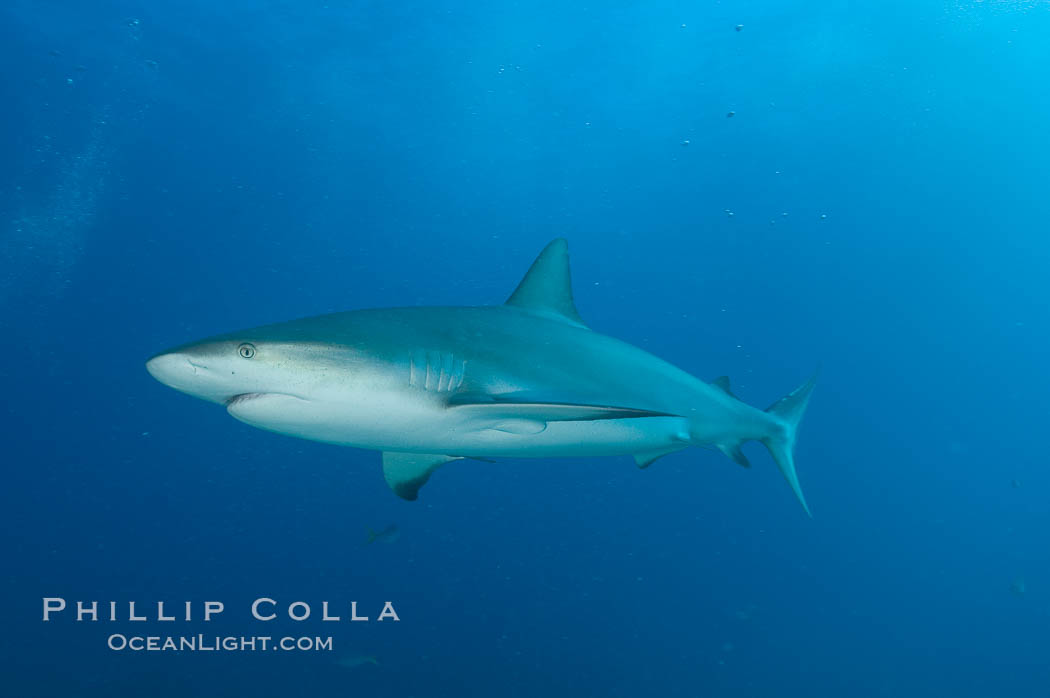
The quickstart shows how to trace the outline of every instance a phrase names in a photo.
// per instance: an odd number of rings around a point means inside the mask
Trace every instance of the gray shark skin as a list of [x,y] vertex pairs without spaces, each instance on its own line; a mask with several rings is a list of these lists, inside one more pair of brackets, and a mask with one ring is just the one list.
[[424,307],[360,310],[313,317],[220,335],[163,352],[147,361],[147,369],[157,380],[177,390],[223,405],[234,418],[261,429],[316,441],[382,451],[384,476],[396,494],[415,500],[419,489],[440,465],[461,458],[610,456],[632,455],[640,467],[690,446],[716,447],[740,465],[749,466],[739,446],[753,439],[765,444],[808,515],[792,457],[796,433],[814,385],[813,378],[763,412],[732,396],[726,377],[707,383],[640,349],[585,327],[572,298],[566,241],[557,238],[545,248],[505,305],[486,307]]

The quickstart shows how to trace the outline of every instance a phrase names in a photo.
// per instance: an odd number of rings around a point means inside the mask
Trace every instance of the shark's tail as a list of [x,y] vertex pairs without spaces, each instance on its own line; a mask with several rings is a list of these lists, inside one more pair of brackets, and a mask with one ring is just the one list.
[[816,382],[816,374],[808,381],[786,396],[771,405],[766,411],[774,418],[775,424],[772,434],[762,439],[807,514],[812,516],[804,497],[796,473],[794,461],[794,451],[797,432]]

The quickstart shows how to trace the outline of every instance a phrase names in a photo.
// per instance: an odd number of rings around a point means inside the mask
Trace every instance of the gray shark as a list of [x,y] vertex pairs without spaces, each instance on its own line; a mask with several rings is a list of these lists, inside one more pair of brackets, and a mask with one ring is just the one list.
[[383,476],[396,494],[412,501],[437,467],[461,458],[610,456],[630,454],[643,469],[659,458],[691,446],[716,447],[741,466],[749,466],[740,445],[754,439],[766,446],[808,515],[792,456],[798,428],[814,386],[814,378],[763,411],[745,404],[732,394],[726,377],[707,383],[636,347],[588,329],[576,310],[571,289],[567,242],[557,238],[544,249],[504,305],[480,307],[419,307],[359,310],[313,317],[220,335],[163,352],[147,361],[147,369],[157,380],[177,390],[223,405],[234,418],[256,427],[309,440],[382,451]]

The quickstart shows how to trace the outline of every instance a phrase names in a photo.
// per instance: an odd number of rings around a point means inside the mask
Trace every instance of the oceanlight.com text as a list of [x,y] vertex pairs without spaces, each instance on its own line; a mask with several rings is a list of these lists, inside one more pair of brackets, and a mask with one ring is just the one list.
[[119,633],[108,636],[107,645],[111,650],[137,652],[143,651],[204,652],[224,651],[228,652],[245,651],[333,651],[332,636],[324,637],[285,637],[275,638],[271,636],[217,636],[204,634],[181,636],[128,636]]

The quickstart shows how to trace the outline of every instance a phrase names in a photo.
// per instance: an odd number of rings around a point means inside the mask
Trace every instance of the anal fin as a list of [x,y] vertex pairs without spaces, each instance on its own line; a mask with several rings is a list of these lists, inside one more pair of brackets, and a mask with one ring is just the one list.
[[749,461],[742,451],[741,446],[742,442],[735,442],[737,443],[718,444],[717,448],[724,454],[739,465],[746,468],[750,468],[751,466]]
[[447,455],[389,452],[383,452],[382,457],[384,479],[396,495],[411,502],[417,499],[419,489],[426,483],[433,472],[442,465],[450,461],[459,459],[461,457]]

